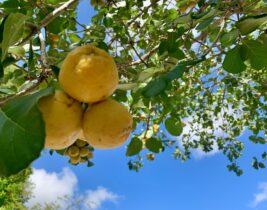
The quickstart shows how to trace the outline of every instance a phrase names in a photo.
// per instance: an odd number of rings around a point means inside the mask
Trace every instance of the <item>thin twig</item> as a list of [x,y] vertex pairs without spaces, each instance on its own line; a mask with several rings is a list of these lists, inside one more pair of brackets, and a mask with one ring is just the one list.
[[159,45],[155,47],[150,51],[149,52],[142,56],[142,60],[140,59],[129,63],[123,64],[121,64],[125,67],[128,67],[136,65],[141,63],[149,58],[159,49]]
[[149,108],[148,106],[149,112],[146,122],[146,129],[144,135],[144,139],[148,138],[147,137],[147,135],[149,128],[150,124],[151,112],[151,100],[149,103]]
[[40,76],[36,83],[31,86],[30,87],[15,94],[14,95],[10,95],[6,97],[0,99],[0,107],[1,107],[6,103],[12,99],[13,99],[19,96],[23,96],[36,90],[40,87],[39,86],[41,83],[45,78],[45,77]]
[[46,49],[45,40],[41,31],[38,33],[38,34],[40,42],[40,46],[41,58],[42,66],[46,69],[49,67],[46,56]]
[[57,17],[65,10],[71,6],[79,1],[80,0],[70,0],[60,6],[50,13],[40,22],[39,26],[35,26],[34,29],[33,27],[31,33],[20,42],[16,45],[21,45],[28,41],[30,38],[43,28],[47,26],[50,23]]
[[220,29],[214,41],[211,46],[204,54],[204,56],[208,55],[212,50],[212,48],[216,46],[217,43],[223,32],[224,26],[225,28],[226,20],[226,16],[225,16],[222,21]]
[[152,3],[148,6],[146,8],[142,9],[141,10],[132,20],[127,23],[128,28],[132,23],[134,23],[135,22],[137,18],[141,16],[144,12],[150,8],[158,2],[158,0],[156,0],[156,1]]

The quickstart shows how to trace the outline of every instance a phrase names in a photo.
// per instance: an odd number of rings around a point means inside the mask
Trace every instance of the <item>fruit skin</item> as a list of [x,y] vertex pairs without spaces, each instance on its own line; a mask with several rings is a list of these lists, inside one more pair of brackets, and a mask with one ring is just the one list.
[[80,149],[80,156],[83,157],[87,157],[87,155],[88,155],[90,151],[89,152],[88,148],[84,147]]
[[55,149],[58,150],[66,148],[74,143],[78,136],[81,130],[82,122],[82,117],[83,111],[80,103],[72,98],[62,91],[56,90],[54,95],[48,96],[41,99],[40,100],[38,105],[41,112],[42,112],[43,118],[45,122],[46,135],[45,144],[45,148]]
[[75,157],[79,156],[80,151],[79,147],[78,147],[74,145],[73,145],[69,147],[67,151],[67,154],[71,157]]
[[132,130],[132,125],[133,121],[131,116],[126,107],[116,101],[112,99],[108,99],[106,100],[92,105],[88,108],[84,114],[83,123],[83,129],[84,135],[86,139],[90,145],[96,148],[101,148],[105,149],[117,147],[121,145],[126,141]]
[[70,157],[70,163],[74,165],[78,164],[81,160],[81,157],[79,156],[75,157]]
[[87,142],[83,139],[81,139],[81,135],[79,135],[79,139],[78,140],[77,139],[75,143],[78,147],[82,147],[81,148],[87,145]]
[[114,92],[117,87],[118,83],[118,73],[115,62],[111,56],[105,51],[93,46],[89,45],[83,45],[85,46],[78,47],[69,53],[63,62],[59,75],[59,82],[66,93],[67,93],[74,98],[79,101],[89,103],[97,102],[103,100],[107,98]]

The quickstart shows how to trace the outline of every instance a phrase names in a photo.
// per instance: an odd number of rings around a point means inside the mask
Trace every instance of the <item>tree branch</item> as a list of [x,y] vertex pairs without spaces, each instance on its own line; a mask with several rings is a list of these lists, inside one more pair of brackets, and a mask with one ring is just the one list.
[[16,98],[16,97],[25,95],[34,91],[38,89],[40,84],[41,84],[41,82],[46,78],[41,76],[40,76],[36,83],[31,86],[28,88],[17,93],[13,95],[10,95],[6,97],[0,99],[0,107],[1,107],[6,103],[12,99]]
[[226,16],[225,16],[222,21],[221,26],[217,35],[214,41],[211,46],[204,54],[204,56],[208,55],[212,50],[212,48],[216,46],[217,43],[223,32],[224,26],[225,28],[226,20]]
[[135,22],[137,18],[141,16],[144,12],[150,8],[158,2],[158,0],[156,0],[156,1],[152,3],[148,6],[146,8],[142,9],[141,10],[132,20],[127,23],[128,28],[132,23],[134,23]]
[[150,51],[141,57],[142,59],[142,60],[140,59],[129,63],[123,64],[121,65],[124,67],[128,67],[136,65],[141,63],[149,58],[159,49],[159,45],[155,47]]
[[70,0],[68,1],[57,8],[49,14],[40,22],[39,26],[34,26],[30,34],[26,37],[20,42],[16,45],[20,45],[25,43],[26,42],[34,35],[44,27],[45,27],[50,23],[57,17],[65,10],[71,6],[79,1],[80,0]]
[[47,69],[49,67],[46,56],[46,47],[44,38],[42,33],[41,30],[38,34],[40,42],[41,59],[42,64],[45,69]]

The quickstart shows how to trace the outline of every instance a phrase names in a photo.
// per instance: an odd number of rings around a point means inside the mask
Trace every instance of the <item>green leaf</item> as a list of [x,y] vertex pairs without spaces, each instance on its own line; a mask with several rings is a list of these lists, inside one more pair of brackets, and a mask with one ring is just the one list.
[[196,28],[196,30],[201,31],[207,28],[212,22],[214,18],[215,17],[211,17],[207,19],[206,19],[199,24]]
[[7,88],[0,88],[0,93],[3,94],[7,94],[8,95],[16,93],[12,90]]
[[32,161],[39,157],[40,153],[44,146],[45,134],[45,127],[41,112],[39,110],[37,104],[40,98],[49,95],[53,93],[53,88],[48,88],[31,95],[26,96],[18,97],[6,103],[0,110],[0,176],[8,176],[12,174],[16,174],[23,169],[29,166]]
[[267,23],[267,15],[260,15],[262,16],[248,17],[237,22],[236,25],[242,35],[245,35],[250,33],[258,29],[263,25]]
[[145,145],[148,150],[155,153],[160,153],[164,148],[162,143],[163,142],[156,138],[150,138],[146,140]]
[[3,39],[4,28],[5,22],[8,16],[9,15],[5,16],[1,23],[0,28],[0,43],[2,43]]
[[69,38],[72,43],[78,43],[82,40],[81,39],[78,35],[73,33],[74,34],[69,34]]
[[267,61],[266,57],[267,53],[267,41],[264,43],[254,40],[248,40],[244,42],[244,45],[247,49],[247,53],[248,59],[250,63],[251,67],[257,70],[265,68],[267,68]]
[[30,43],[29,52],[28,67],[29,72],[33,71],[35,66],[34,63],[34,59],[33,58],[34,56],[32,44],[32,40]]
[[25,54],[25,51],[23,47],[21,46],[17,46],[15,47],[11,47],[8,49],[8,53],[14,54],[15,55],[21,57]]
[[126,156],[130,156],[137,155],[142,149],[143,144],[142,142],[139,138],[135,137],[134,136],[131,141],[127,147],[127,149]]
[[163,42],[162,40],[159,46],[159,53],[161,56],[164,52],[168,51],[168,43],[165,39]]
[[1,79],[4,75],[4,70],[2,62],[0,62],[0,77]]
[[166,78],[171,81],[175,79],[181,78],[186,69],[185,66],[178,66],[180,65],[177,66],[169,72],[166,74]]
[[183,74],[186,70],[186,66],[187,67],[193,66],[205,60],[206,58],[204,57],[202,57],[198,59],[191,60],[180,62],[169,72],[166,75],[166,79],[170,81],[174,80],[175,79],[181,78]]
[[3,37],[2,46],[2,56],[1,60],[3,61],[5,58],[9,48],[11,46],[18,42],[21,38],[23,34],[24,29],[25,21],[27,18],[28,17],[20,13],[11,13],[7,18],[4,25]]
[[146,80],[153,76],[153,75],[161,70],[161,69],[156,67],[152,67],[150,68],[143,70],[145,71],[140,72],[140,74],[138,76],[138,81],[141,82]]
[[103,23],[105,27],[109,27],[112,26],[113,22],[113,19],[109,17],[105,17],[103,20]]
[[5,58],[5,59],[2,63],[2,64],[4,68],[8,66],[17,62],[18,61],[14,58],[10,56],[10,57]]
[[153,80],[147,84],[147,85],[142,91],[143,96],[148,98],[151,97],[155,96],[159,94],[165,90],[167,86],[168,82],[164,77],[160,77],[158,78],[154,80]]
[[168,32],[168,35],[167,40],[162,40],[159,46],[159,54],[161,55],[165,52],[167,52],[173,55],[175,56],[173,57],[183,58],[185,57],[183,51],[179,49],[178,48],[178,40],[183,34],[184,29],[183,28],[179,28],[176,32]]
[[223,67],[227,72],[232,73],[234,74],[239,73],[245,70],[246,68],[245,64],[244,64],[242,59],[241,57],[240,50],[240,46],[236,46],[236,47],[227,52],[223,62]]
[[182,134],[183,130],[183,125],[179,119],[176,119],[172,117],[171,117],[165,120],[165,126],[167,130],[170,134],[174,136],[178,136]]
[[57,34],[61,32],[63,28],[63,24],[66,23],[66,19],[62,17],[58,17],[56,18],[51,22],[46,26],[48,27],[46,27],[49,32],[55,34]]
[[226,32],[221,36],[220,41],[223,47],[226,47],[231,45],[234,44],[234,43],[236,40],[238,36],[238,31],[239,30],[235,29],[233,30],[232,30],[228,32]]

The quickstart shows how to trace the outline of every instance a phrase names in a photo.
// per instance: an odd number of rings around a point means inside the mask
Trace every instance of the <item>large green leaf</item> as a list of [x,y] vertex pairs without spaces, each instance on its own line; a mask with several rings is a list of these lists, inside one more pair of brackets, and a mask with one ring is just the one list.
[[130,143],[127,147],[127,149],[126,156],[130,156],[137,155],[142,149],[143,144],[141,140],[139,138],[136,137],[132,138],[132,139]]
[[171,117],[165,120],[165,126],[167,130],[170,134],[174,136],[178,136],[182,134],[183,130],[183,126],[182,122],[178,119],[176,119],[172,117]]
[[266,24],[267,22],[267,15],[260,15],[262,16],[252,17],[248,17],[244,19],[243,19],[236,23],[236,25],[242,35],[245,35],[250,33],[256,30],[257,28],[258,30],[260,26]]
[[159,94],[165,90],[167,86],[168,82],[165,77],[160,77],[148,83],[147,85],[142,91],[143,96],[147,97],[147,98],[155,96]]
[[221,36],[220,41],[223,47],[225,47],[229,46],[235,42],[238,36],[238,31],[239,30],[235,29],[233,30],[232,30],[228,32],[226,32]]
[[201,31],[207,28],[213,21],[214,17],[209,17],[211,18],[206,19],[199,24],[196,28],[196,30]]
[[11,13],[7,18],[4,24],[3,38],[2,43],[2,55],[1,60],[3,61],[5,58],[8,51],[8,48],[18,42],[21,38],[23,34],[24,29],[25,21],[27,18],[28,17],[20,13]]
[[[178,40],[183,33],[183,28],[179,28],[176,32],[169,32],[168,35],[167,40],[162,40],[159,46],[159,54],[161,55],[166,52],[168,52],[172,57],[183,58],[184,56],[184,55],[183,51],[178,48]],[[176,56],[173,56],[174,55]]]
[[180,65],[177,66],[169,72],[166,74],[166,78],[171,81],[172,80],[176,79],[181,78],[186,69],[186,67],[184,66],[178,66]]
[[236,46],[236,47],[227,52],[225,58],[223,62],[223,67],[226,71],[234,74],[239,73],[245,70],[246,68],[246,67],[241,57],[240,50],[240,46]]
[[27,96],[18,97],[8,102],[0,110],[0,176],[8,176],[12,174],[16,174],[23,169],[29,166],[32,161],[39,157],[41,150],[43,149],[45,137],[45,128],[43,120],[42,115],[38,108],[38,102],[40,98],[49,95],[53,93],[53,88],[49,88]]
[[148,79],[154,75],[156,73],[160,71],[161,71],[161,69],[156,67],[152,67],[150,68],[143,70],[145,71],[140,72],[140,74],[138,76],[138,81],[141,82],[142,82]]
[[258,70],[263,68],[267,68],[267,61],[266,57],[267,53],[267,42],[263,43],[260,42],[255,40],[248,40],[244,42],[244,44],[247,50],[247,54],[251,67]]
[[158,153],[162,151],[164,148],[162,143],[163,142],[156,138],[149,138],[148,140],[147,138],[145,145],[148,150],[152,152]]

